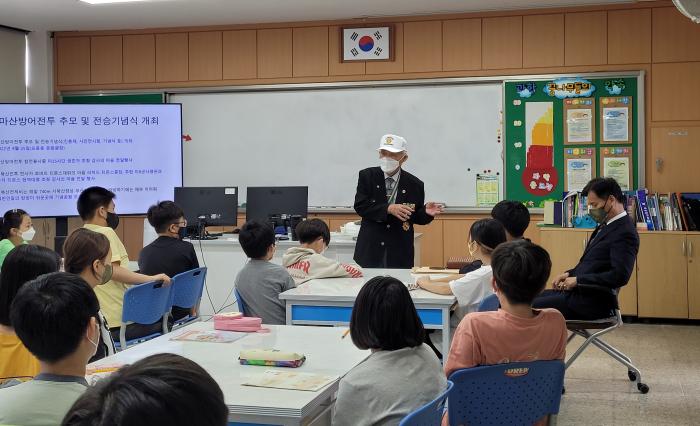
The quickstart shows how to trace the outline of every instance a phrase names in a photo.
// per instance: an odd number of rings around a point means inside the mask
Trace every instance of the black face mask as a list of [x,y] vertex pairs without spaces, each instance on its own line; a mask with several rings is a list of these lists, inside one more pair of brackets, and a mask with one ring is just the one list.
[[178,232],[178,236],[180,240],[185,239],[183,238],[187,237],[187,228],[185,227],[179,227]]
[[111,212],[107,212],[107,217],[106,219],[108,227],[115,229],[118,227],[120,220],[119,221],[119,216],[116,214]]

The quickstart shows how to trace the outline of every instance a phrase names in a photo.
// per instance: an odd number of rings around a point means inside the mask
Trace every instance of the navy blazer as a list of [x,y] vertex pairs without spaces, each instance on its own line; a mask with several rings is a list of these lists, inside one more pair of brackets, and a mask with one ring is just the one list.
[[377,268],[382,266],[385,255],[388,268],[410,268],[414,266],[414,224],[423,225],[429,224],[434,218],[425,212],[425,202],[424,185],[421,180],[404,170],[401,170],[397,190],[395,204],[410,203],[415,204],[415,210],[406,225],[393,215],[388,214],[389,203],[386,193],[385,175],[379,166],[360,170],[354,206],[355,211],[362,217],[361,227],[357,240],[354,256],[354,260],[361,266],[365,268]]
[[[569,271],[570,276],[576,277],[578,285],[570,291],[556,292],[563,299],[568,311],[572,312],[574,317],[565,315],[566,319],[579,318],[605,318],[611,316],[611,311],[618,308],[617,290],[628,283],[634,267],[639,247],[639,239],[637,231],[629,216],[625,216],[607,225],[597,228],[592,235],[582,256],[576,266]],[[545,303],[539,305],[536,300],[535,307],[547,307]],[[585,287],[592,284],[597,287]],[[611,289],[606,292],[605,288]]]
[[571,276],[577,277],[577,283],[607,287],[614,290],[627,284],[632,274],[639,248],[639,238],[635,225],[628,216],[624,216],[607,225],[597,228],[592,235],[578,264],[569,272]]

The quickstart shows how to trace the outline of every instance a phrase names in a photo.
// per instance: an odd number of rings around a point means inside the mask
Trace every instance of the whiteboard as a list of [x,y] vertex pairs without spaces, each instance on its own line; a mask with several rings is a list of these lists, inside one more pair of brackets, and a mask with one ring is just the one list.
[[503,187],[503,167],[502,146],[497,138],[501,127],[502,84],[489,82],[441,85],[381,86],[344,87],[340,86],[285,90],[241,91],[217,93],[183,93],[170,95],[169,102],[182,104],[183,132],[191,137],[183,146],[184,186],[239,186],[239,202],[245,202],[245,188],[249,186],[309,186],[309,206],[353,206],[359,170],[378,165],[377,147],[381,136],[389,132],[406,137],[409,157],[403,168],[425,182],[426,201],[438,201],[450,206],[475,206],[476,173],[499,173],[501,199]]

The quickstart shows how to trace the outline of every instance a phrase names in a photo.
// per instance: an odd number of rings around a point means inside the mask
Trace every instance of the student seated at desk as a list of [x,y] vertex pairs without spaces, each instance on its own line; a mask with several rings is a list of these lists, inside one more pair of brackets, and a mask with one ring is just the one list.
[[528,208],[520,201],[502,200],[494,206],[491,212],[491,216],[502,224],[505,228],[507,241],[511,241],[515,240],[524,239],[524,234],[528,227],[530,222],[530,214]]
[[78,275],[62,272],[43,275],[28,283],[18,292],[11,310],[11,319],[18,336],[31,352],[41,361],[41,372],[31,381],[0,390],[0,424],[7,424],[28,426],[37,425],[58,425],[73,404],[88,387],[85,377],[88,360],[95,354],[100,335],[98,315],[99,304],[93,289]]
[[323,253],[328,247],[330,240],[330,231],[327,224],[323,220],[314,218],[299,223],[295,230],[301,246],[289,248],[283,256],[282,264],[294,279],[297,285],[313,279],[330,278],[358,278],[363,276],[362,268],[356,265],[343,264],[325,257]]
[[[261,317],[264,324],[284,325],[286,321],[286,314],[285,305],[279,298],[280,293],[295,288],[294,280],[283,266],[270,262],[276,249],[274,231],[270,224],[254,220],[246,222],[241,228],[239,235],[239,242],[243,250],[249,259],[245,266],[240,270],[235,279],[235,286],[244,302],[246,312],[248,316]],[[239,306],[239,310],[244,310]]]
[[[65,241],[63,246],[64,262],[64,268],[66,272],[78,275],[86,281],[93,289],[108,282],[112,275],[111,253],[109,240],[102,234],[83,228],[79,228],[72,232]],[[109,325],[101,311],[99,315],[100,329],[100,340],[94,357],[90,359],[90,363],[115,353],[115,347],[112,335],[109,330]]]
[[468,248],[470,256],[482,262],[482,266],[464,275],[453,275],[443,278],[431,280],[429,276],[418,278],[417,283],[421,288],[434,293],[446,295],[454,295],[457,299],[458,306],[452,320],[454,326],[458,325],[459,321],[469,312],[475,311],[482,299],[491,294],[492,269],[490,265],[492,252],[498,246],[506,241],[505,231],[500,222],[494,219],[480,219],[472,224],[469,233],[469,239]]
[[494,252],[492,258],[493,277],[491,281],[493,289],[499,300],[501,308],[497,311],[469,313],[457,328],[445,366],[447,377],[456,370],[481,365],[489,365],[514,362],[525,362],[543,360],[564,359],[567,336],[566,324],[563,316],[555,309],[532,309],[532,303],[535,298],[544,288],[551,269],[551,262],[548,253],[543,248],[525,240],[518,240],[500,245]]
[[152,426],[159,425],[182,426],[226,426],[229,412],[222,391],[214,379],[200,366],[193,361],[178,355],[164,353],[149,356],[130,365],[126,365],[109,377],[100,381],[81,396],[72,407],[63,421],[62,426]]
[[[524,238],[524,233],[529,225],[530,221],[530,216],[529,211],[522,202],[506,200],[502,200],[493,207],[491,212],[491,216],[502,224],[505,230],[506,236],[506,240],[510,241]],[[482,261],[477,259],[461,268],[459,274],[466,274],[481,267]]]
[[[113,271],[111,280],[95,288],[95,292],[100,302],[101,309],[109,324],[114,340],[118,340],[121,325],[124,295],[129,285],[141,284],[152,281],[163,281],[166,285],[170,285],[170,278],[162,273],[148,276],[128,270],[129,260],[128,253],[115,231],[119,224],[119,217],[114,212],[116,194],[102,187],[91,187],[86,189],[79,195],[77,203],[77,210],[84,223],[84,228],[103,234],[109,240],[112,257],[111,262]],[[127,326],[126,339],[129,340],[148,335],[162,330],[162,322],[158,321],[150,325],[132,324]]]
[[355,346],[363,350],[371,349],[371,355],[340,380],[339,387],[332,424],[336,426],[349,425],[397,425],[407,415],[436,398],[447,386],[438,358],[424,342],[425,331],[406,286],[400,281],[391,277],[375,277],[364,285],[356,298],[350,319],[350,335]]
[[[138,262],[140,274],[155,275],[159,273],[163,273],[170,277],[199,267],[198,260],[192,243],[183,240],[187,227],[187,222],[184,217],[184,211],[172,201],[163,201],[149,208],[147,214],[148,221],[155,229],[159,237],[141,250]],[[174,320],[179,320],[194,312],[190,309],[173,305],[172,314]]]
[[60,258],[57,253],[50,249],[34,245],[21,245],[14,249],[7,255],[0,271],[0,387],[15,382],[28,380],[39,373],[39,362],[29,351],[19,339],[11,323],[10,312],[11,305],[19,290],[28,282],[41,275],[58,271],[60,267]]

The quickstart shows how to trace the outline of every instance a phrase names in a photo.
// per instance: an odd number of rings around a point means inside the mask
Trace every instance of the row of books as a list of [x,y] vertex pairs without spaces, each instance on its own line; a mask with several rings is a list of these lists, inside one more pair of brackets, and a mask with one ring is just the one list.
[[[636,223],[638,228],[650,230],[685,231],[700,231],[700,193],[670,193],[662,194],[649,192],[645,189],[634,191],[628,191],[624,193],[624,203],[629,216]],[[545,203],[545,225],[552,225],[571,228],[591,228],[597,226],[588,213],[587,198],[580,193],[574,191],[564,194],[562,201]]]
[[651,230],[684,231],[698,231],[700,224],[700,193],[651,193],[643,189],[626,193],[625,200],[627,211],[640,228]]

